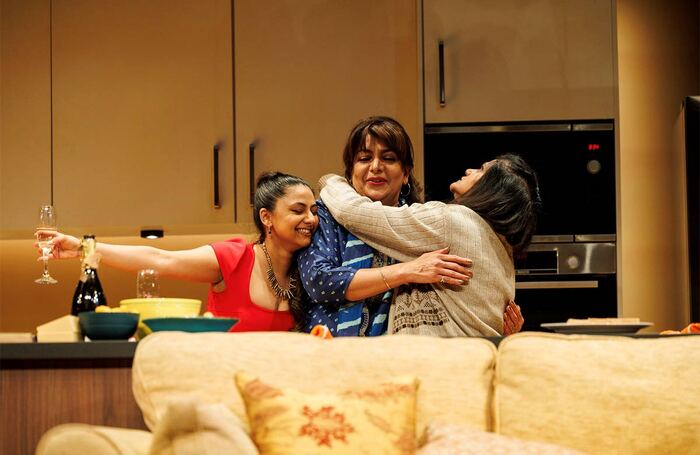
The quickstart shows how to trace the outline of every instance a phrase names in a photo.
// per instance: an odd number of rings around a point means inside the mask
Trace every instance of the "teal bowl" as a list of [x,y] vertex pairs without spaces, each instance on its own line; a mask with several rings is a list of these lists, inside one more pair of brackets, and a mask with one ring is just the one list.
[[219,318],[197,317],[162,317],[160,318],[149,318],[142,321],[152,332],[165,331],[202,332],[228,332],[239,320],[235,318]]
[[135,313],[97,313],[93,311],[79,313],[79,323],[83,334],[92,340],[126,340],[133,336],[136,330],[139,319],[139,314]]

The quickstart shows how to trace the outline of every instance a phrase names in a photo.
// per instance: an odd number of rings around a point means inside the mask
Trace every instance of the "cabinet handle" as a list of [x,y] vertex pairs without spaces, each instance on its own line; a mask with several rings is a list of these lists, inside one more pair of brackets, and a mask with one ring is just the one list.
[[250,205],[253,206],[254,204],[255,182],[255,167],[254,163],[255,147],[255,143],[249,143],[249,179],[250,201]]
[[213,161],[214,183],[214,209],[221,209],[220,199],[219,186],[219,154],[220,144],[218,143],[213,146]]
[[438,45],[439,67],[439,102],[441,107],[444,107],[446,105],[445,86],[444,61],[444,41],[439,39]]

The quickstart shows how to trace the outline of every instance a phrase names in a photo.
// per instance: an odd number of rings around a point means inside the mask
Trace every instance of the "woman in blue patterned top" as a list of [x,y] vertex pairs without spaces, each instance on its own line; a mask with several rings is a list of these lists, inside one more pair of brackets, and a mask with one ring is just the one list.
[[[396,263],[385,255],[377,252],[353,235],[335,221],[322,201],[317,200],[319,224],[310,246],[299,254],[298,261],[301,280],[307,295],[304,302],[305,320],[299,321],[298,328],[306,333],[319,324],[327,326],[333,336],[376,336],[386,333],[393,288],[407,283],[434,283],[441,280],[454,285],[467,285],[471,276],[471,260],[450,254],[446,249],[437,250],[405,263]],[[387,117],[370,117],[359,122],[351,131],[343,153],[345,176],[359,194],[386,205],[395,206],[422,201],[420,188],[413,174],[413,148],[409,137],[402,126],[395,120]]]

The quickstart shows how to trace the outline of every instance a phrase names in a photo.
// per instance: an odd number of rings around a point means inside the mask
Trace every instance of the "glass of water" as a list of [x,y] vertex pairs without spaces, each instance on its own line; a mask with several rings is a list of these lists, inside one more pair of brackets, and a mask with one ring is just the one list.
[[159,281],[158,271],[151,269],[141,269],[137,275],[137,279],[136,294],[137,298],[155,298],[160,296]]

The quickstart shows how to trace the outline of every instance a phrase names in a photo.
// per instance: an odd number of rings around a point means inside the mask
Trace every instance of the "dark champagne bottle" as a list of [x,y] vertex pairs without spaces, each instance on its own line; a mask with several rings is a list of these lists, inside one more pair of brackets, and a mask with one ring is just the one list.
[[80,249],[81,253],[81,276],[76,288],[72,301],[71,314],[76,315],[81,312],[86,311],[94,311],[97,306],[103,305],[107,304],[106,299],[97,272],[99,259],[95,252],[96,244],[94,235],[85,235],[82,240]]

